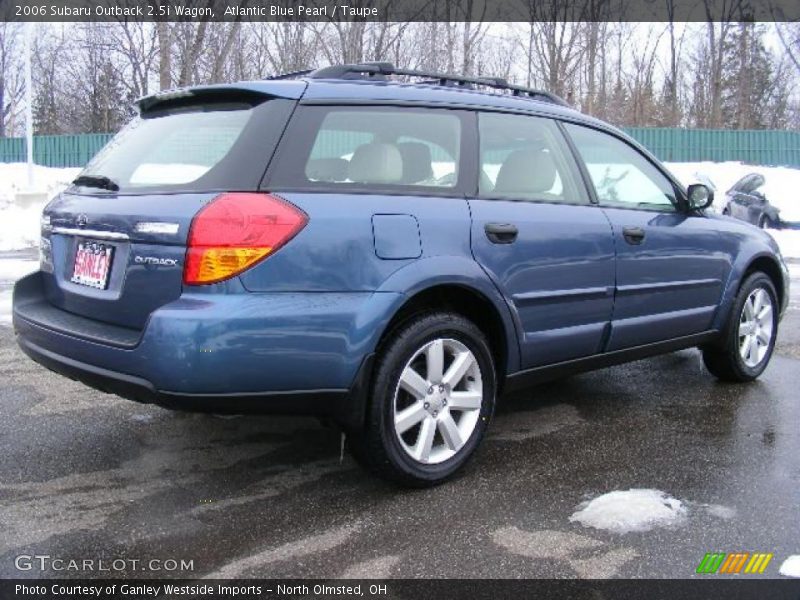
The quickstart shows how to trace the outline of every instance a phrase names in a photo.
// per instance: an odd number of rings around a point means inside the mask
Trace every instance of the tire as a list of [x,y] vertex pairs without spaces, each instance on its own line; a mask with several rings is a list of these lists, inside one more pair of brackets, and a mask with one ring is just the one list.
[[759,220],[758,225],[760,229],[774,228],[774,223],[770,217],[763,213]]
[[[472,322],[457,314],[448,312],[435,312],[421,315],[405,322],[388,337],[388,341],[379,349],[372,381],[365,429],[350,437],[350,447],[357,461],[382,478],[411,487],[426,487],[442,483],[456,473],[472,455],[483,437],[495,407],[496,379],[494,362],[486,337]],[[436,365],[440,356],[443,376],[437,376]],[[408,416],[395,427],[397,414]],[[469,407],[456,410],[455,405]],[[430,438],[430,446],[423,443]]]
[[[778,330],[778,316],[779,304],[774,286],[770,278],[762,272],[755,272],[747,277],[742,284],[733,304],[720,345],[704,347],[703,352],[703,360],[708,370],[720,380],[735,382],[747,382],[756,379],[766,368],[773,352]],[[762,313],[761,319],[747,321],[754,308],[756,294],[761,299],[759,311],[763,311],[764,302],[768,299],[770,310],[767,317]],[[764,342],[764,334],[768,335],[768,341]],[[757,327],[754,332],[748,333],[753,327]],[[746,313],[746,303],[749,307]]]

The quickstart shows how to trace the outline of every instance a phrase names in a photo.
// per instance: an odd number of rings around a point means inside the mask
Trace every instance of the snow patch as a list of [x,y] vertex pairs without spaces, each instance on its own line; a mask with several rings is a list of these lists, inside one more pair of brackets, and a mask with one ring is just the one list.
[[[15,204],[16,193],[27,190],[27,165],[23,163],[0,163],[0,252],[37,246],[40,238],[40,217],[46,202],[40,202],[27,206],[19,206]],[[52,168],[34,165],[34,178],[36,191],[46,192],[48,200],[65,189],[82,169],[76,168]]]
[[578,522],[584,526],[610,531],[614,533],[644,532],[656,527],[674,525],[683,520],[686,514],[686,509],[681,501],[671,497],[664,492],[652,489],[630,489],[626,491],[614,491],[600,496],[579,506],[577,511],[568,519],[572,522]]
[[39,264],[38,260],[26,259],[9,258],[7,259],[0,259],[0,284],[7,283],[13,283],[32,272],[38,270]]
[[736,515],[736,510],[732,508],[723,505],[713,504],[705,504],[703,506],[709,514],[715,517],[723,519],[733,519]]
[[800,578],[800,555],[792,555],[783,562],[779,570],[779,574],[790,577]]
[[12,321],[12,296],[13,292],[11,288],[14,282],[28,274],[35,271],[39,268],[39,262],[34,260],[14,258],[0,259],[0,326],[4,326],[9,325]]
[[6,290],[4,291],[0,291],[0,326],[9,325],[12,321],[12,290]]
[[767,232],[771,235],[778,245],[784,258],[800,259],[800,230],[784,230],[768,229]]

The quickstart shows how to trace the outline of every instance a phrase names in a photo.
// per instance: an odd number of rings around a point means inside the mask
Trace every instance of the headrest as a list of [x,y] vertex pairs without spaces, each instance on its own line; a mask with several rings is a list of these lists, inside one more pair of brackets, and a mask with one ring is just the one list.
[[527,195],[549,191],[555,183],[557,172],[555,164],[550,153],[537,149],[527,149],[513,151],[503,163],[499,171],[494,188],[494,194],[511,195],[516,194]]
[[323,158],[319,159],[312,159],[308,161],[305,171],[306,176],[309,180],[328,182],[337,182],[346,181],[348,174],[348,160],[340,158]]
[[395,145],[386,143],[374,142],[361,145],[355,150],[349,164],[349,180],[358,183],[400,183],[403,175],[402,158],[399,150]]
[[432,179],[433,173],[431,151],[428,145],[421,142],[405,142],[396,144],[403,160],[402,169],[403,173],[402,178],[403,183],[416,183]]

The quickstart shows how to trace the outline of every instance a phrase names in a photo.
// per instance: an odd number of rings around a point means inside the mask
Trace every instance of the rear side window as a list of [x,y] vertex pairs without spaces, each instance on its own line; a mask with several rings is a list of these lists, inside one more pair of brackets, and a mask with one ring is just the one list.
[[479,196],[492,198],[567,203],[588,203],[584,188],[576,183],[578,179],[575,167],[558,126],[550,119],[523,115],[488,113],[481,113],[479,117],[480,147]]
[[429,109],[400,109],[389,107],[307,107],[295,117],[272,174],[270,185],[274,187],[343,188],[366,190],[377,189],[382,190],[427,189],[445,191],[454,189],[459,181],[462,139],[462,115],[456,111]]
[[178,108],[143,114],[135,119],[119,132],[87,166],[81,175],[110,178],[122,193],[166,191],[256,190],[288,116],[287,100],[272,100],[255,104],[240,102],[214,102],[183,105]]

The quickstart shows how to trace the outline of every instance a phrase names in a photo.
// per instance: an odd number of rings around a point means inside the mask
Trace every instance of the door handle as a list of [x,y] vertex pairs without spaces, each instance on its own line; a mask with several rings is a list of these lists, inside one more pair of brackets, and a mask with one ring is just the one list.
[[516,239],[518,234],[518,230],[516,226],[512,224],[488,223],[484,227],[486,235],[490,242],[497,244],[508,244],[513,243]]
[[623,230],[623,236],[628,243],[633,245],[637,245],[641,244],[645,237],[645,231],[640,227],[624,227]]

